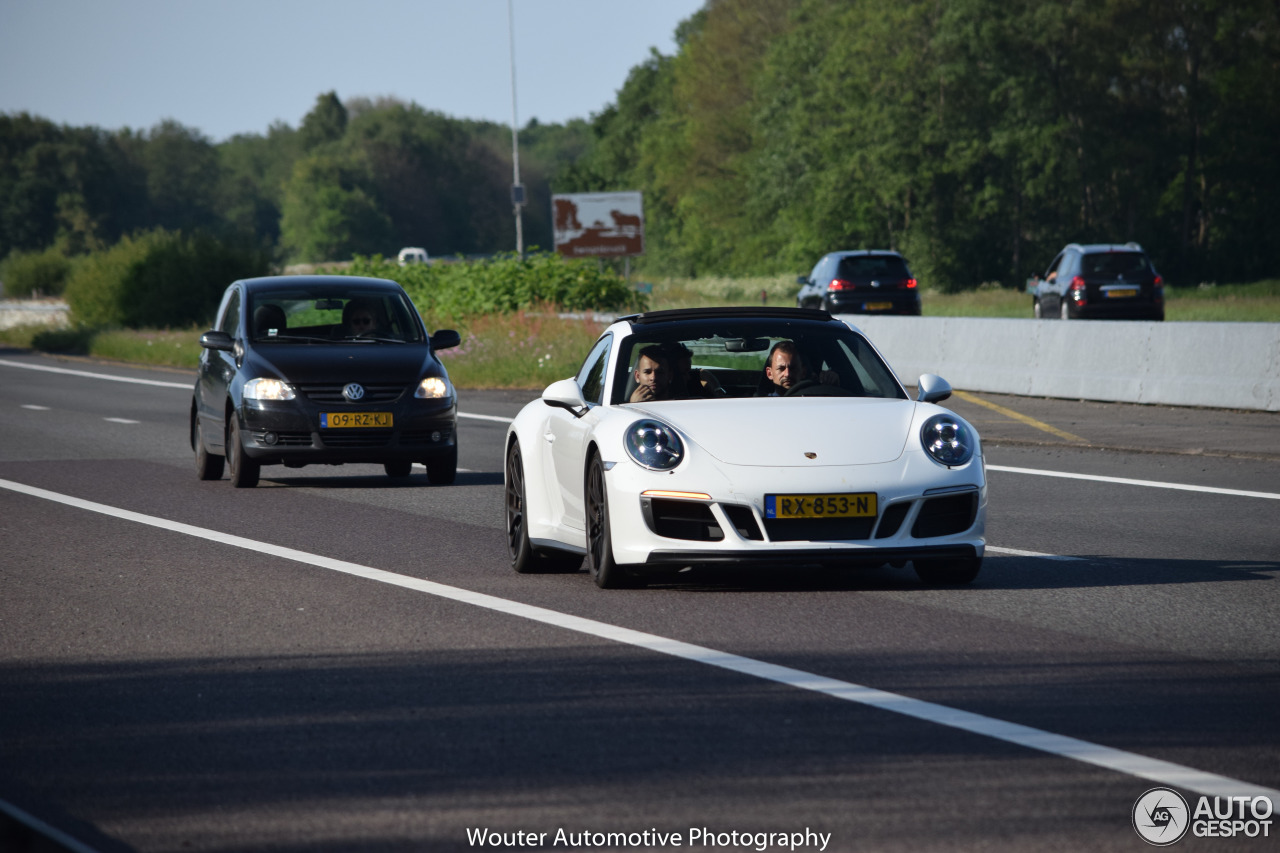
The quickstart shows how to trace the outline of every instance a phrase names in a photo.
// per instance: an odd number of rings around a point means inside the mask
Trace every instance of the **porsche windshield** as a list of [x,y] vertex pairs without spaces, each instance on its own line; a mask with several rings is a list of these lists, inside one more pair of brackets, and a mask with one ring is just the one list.
[[[613,404],[651,400],[670,400],[776,396],[849,396],[905,399],[907,395],[895,376],[860,334],[842,325],[769,319],[669,323],[664,326],[637,326],[621,343],[611,394]],[[774,368],[785,363],[790,382],[779,385],[766,369],[772,356]]]
[[330,288],[259,291],[252,294],[249,307],[250,332],[255,342],[297,342],[344,341],[368,343],[378,341],[399,343],[423,341],[423,334],[414,309],[403,294],[392,291],[337,290]]

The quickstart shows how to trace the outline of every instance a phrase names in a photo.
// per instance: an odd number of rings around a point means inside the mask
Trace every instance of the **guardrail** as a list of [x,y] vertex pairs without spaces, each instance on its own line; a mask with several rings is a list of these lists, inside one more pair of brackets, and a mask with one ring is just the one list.
[[843,315],[839,318],[864,331],[906,383],[914,384],[921,373],[937,373],[958,389],[1029,396],[1185,406],[1280,411],[1280,323],[1240,323],[1000,319]]

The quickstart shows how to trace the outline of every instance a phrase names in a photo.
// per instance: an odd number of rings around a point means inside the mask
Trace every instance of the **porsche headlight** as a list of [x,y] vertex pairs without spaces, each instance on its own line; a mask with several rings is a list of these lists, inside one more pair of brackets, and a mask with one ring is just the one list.
[[628,454],[638,464],[650,470],[670,470],[680,463],[684,454],[683,445],[675,431],[669,426],[658,421],[645,419],[634,423],[627,430],[624,441]]
[[417,387],[413,395],[418,398],[433,399],[443,398],[449,395],[448,383],[442,378],[433,376],[424,378]]
[[243,394],[245,399],[259,400],[280,401],[295,399],[296,395],[292,387],[288,384],[278,379],[272,378],[255,378],[245,383]]
[[949,414],[939,414],[928,419],[921,429],[920,438],[924,450],[936,461],[948,467],[955,467],[967,463],[973,456],[976,444],[974,434],[964,422]]

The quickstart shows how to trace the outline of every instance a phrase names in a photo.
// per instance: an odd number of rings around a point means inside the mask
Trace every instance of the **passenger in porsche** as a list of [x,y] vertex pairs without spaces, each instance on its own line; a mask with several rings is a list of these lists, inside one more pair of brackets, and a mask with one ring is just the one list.
[[665,351],[658,345],[651,345],[642,349],[633,372],[633,378],[637,386],[629,398],[629,402],[643,402],[670,399],[669,394],[671,379],[670,359]]

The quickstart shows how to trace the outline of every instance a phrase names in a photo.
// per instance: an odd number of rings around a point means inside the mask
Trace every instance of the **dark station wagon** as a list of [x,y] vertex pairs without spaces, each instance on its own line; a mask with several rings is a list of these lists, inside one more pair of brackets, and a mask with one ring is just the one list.
[[1032,297],[1033,314],[1036,318],[1085,319],[1141,319],[1161,321],[1165,316],[1164,281],[1138,243],[1073,245],[1067,246],[1055,257],[1042,278],[1033,278],[1027,285]]
[[221,478],[225,464],[234,487],[255,487],[264,464],[298,468],[310,464],[381,463],[387,475],[407,478],[415,461],[424,464],[431,484],[452,484],[457,472],[456,393],[436,352],[459,345],[459,333],[446,329],[429,336],[415,307],[399,284],[389,280],[348,276],[277,276],[234,281],[224,292],[214,328],[201,336],[202,350],[190,413],[190,434],[198,476],[206,481]]

